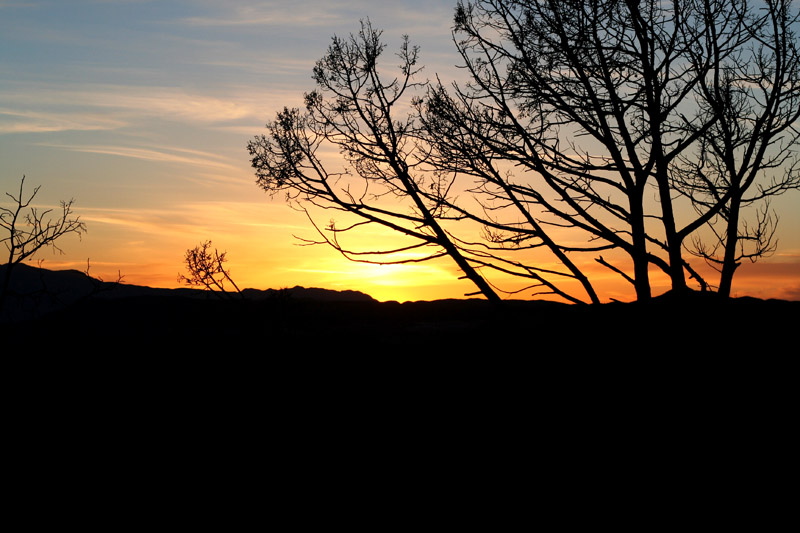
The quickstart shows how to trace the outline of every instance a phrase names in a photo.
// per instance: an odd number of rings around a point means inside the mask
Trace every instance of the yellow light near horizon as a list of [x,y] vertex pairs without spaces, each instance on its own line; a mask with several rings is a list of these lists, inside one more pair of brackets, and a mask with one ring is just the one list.
[[298,284],[307,286],[314,285],[335,290],[355,290],[363,292],[380,301],[396,300],[401,301],[457,297],[464,293],[457,288],[459,283],[455,272],[450,270],[442,261],[416,264],[386,265],[352,262],[340,257],[336,258],[320,256],[317,268],[291,268],[287,271],[297,281],[307,280]]

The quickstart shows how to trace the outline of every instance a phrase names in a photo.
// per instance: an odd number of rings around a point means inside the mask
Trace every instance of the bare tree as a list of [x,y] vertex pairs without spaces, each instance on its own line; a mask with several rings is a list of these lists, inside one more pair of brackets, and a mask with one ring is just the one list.
[[[738,233],[738,205],[798,187],[796,164],[785,167],[797,145],[798,91],[797,40],[790,27],[797,22],[787,2],[769,1],[761,12],[742,1],[645,1],[599,0],[491,1],[459,2],[456,12],[454,40],[470,79],[464,87],[436,85],[422,108],[438,168],[479,178],[478,196],[521,213],[527,233],[541,240],[556,254],[621,250],[631,259],[632,273],[598,256],[596,260],[633,282],[639,301],[650,298],[649,266],[654,265],[670,276],[674,291],[686,290],[686,271],[705,288],[707,284],[683,257],[684,241],[704,226],[722,218],[729,226],[723,248],[727,257],[746,239],[758,242],[753,256],[767,252],[772,218],[762,216],[754,233]],[[695,216],[686,218],[676,196],[688,197],[697,209]],[[569,229],[578,235],[555,242],[545,229]],[[758,182],[763,170],[784,173],[776,179]],[[582,279],[575,264],[559,258],[573,276]],[[760,192],[745,200],[744,193],[751,186]],[[591,297],[588,280],[582,284]],[[500,171],[504,163],[513,173]]]
[[183,282],[190,286],[202,287],[224,298],[232,298],[233,294],[226,288],[226,282],[241,296],[241,291],[232,278],[229,270],[225,269],[224,264],[227,260],[225,252],[220,253],[215,247],[212,251],[212,241],[205,241],[192,249],[187,250],[185,256],[186,268],[190,276],[179,274],[178,281]]
[[[669,26],[667,16],[653,3],[598,1],[495,2],[459,3],[456,15],[457,48],[471,76],[466,88],[455,87],[453,104],[441,105],[449,96],[440,85],[428,109],[433,143],[453,138],[442,134],[441,122],[469,138],[461,147],[476,144],[494,155],[494,161],[512,161],[522,178],[500,175],[494,163],[490,169],[460,168],[483,178],[485,182],[510,191],[498,193],[502,197],[519,197],[520,208],[529,220],[542,219],[541,227],[570,227],[583,234],[586,245],[567,247],[555,243],[553,251],[593,253],[620,248],[630,257],[634,272],[623,275],[633,283],[639,300],[650,298],[649,264],[655,262],[677,276],[675,282],[681,285],[682,267],[678,253],[678,268],[648,252],[647,216],[645,208],[645,191],[650,183],[661,180],[671,154],[665,152],[669,145],[673,150],[691,143],[672,115],[690,93],[691,82],[698,74],[680,58],[685,51]],[[660,194],[665,241],[676,240],[672,204]],[[450,163],[450,154],[460,148],[451,141],[440,154],[443,162]],[[531,228],[542,236],[542,229]]]
[[[689,198],[699,214],[698,221],[708,225],[710,239],[697,235],[689,252],[705,259],[720,271],[719,293],[726,297],[730,294],[734,272],[743,260],[755,261],[776,250],[775,232],[779,215],[769,210],[770,198],[800,187],[800,161],[796,149],[800,140],[800,58],[795,30],[800,24],[797,12],[791,13],[791,1],[768,0],[763,10],[754,15],[746,11],[746,4],[735,2],[726,8],[736,10],[740,19],[746,22],[742,31],[746,46],[724,60],[718,31],[688,36],[712,52],[715,59],[711,75],[699,80],[698,89],[706,113],[716,120],[702,137],[692,157],[678,157],[672,174],[675,190]],[[745,217],[745,210],[749,206],[755,218],[750,223]]]
[[25,175],[20,182],[19,193],[15,196],[7,191],[6,196],[12,200],[12,207],[0,206],[0,227],[4,231],[0,241],[6,247],[7,255],[0,293],[0,310],[4,304],[10,284],[13,267],[26,259],[30,259],[43,248],[51,248],[54,252],[63,253],[56,242],[66,235],[73,233],[80,237],[86,230],[85,224],[77,217],[73,217],[73,200],[61,202],[60,210],[32,208],[32,203],[41,186],[36,186],[30,196],[25,196],[24,191]]
[[[418,71],[416,50],[405,38],[397,56],[400,61],[399,76],[386,79],[379,69],[379,59],[385,48],[379,31],[374,30],[368,22],[362,22],[361,32],[346,39],[334,37],[327,53],[313,69],[318,89],[305,95],[306,110],[286,109],[267,125],[268,135],[258,137],[248,144],[259,185],[270,193],[281,191],[311,218],[307,205],[336,211],[346,218],[344,222],[330,221],[323,231],[315,221],[311,221],[323,240],[307,240],[309,244],[327,243],[350,260],[381,264],[418,262],[448,256],[488,300],[498,301],[499,297],[441,223],[447,215],[439,196],[446,194],[446,184],[419,168],[420,154],[416,144],[417,128],[412,115],[402,112],[403,105],[410,111],[413,94],[425,84],[413,80]],[[379,249],[359,250],[342,243],[346,234],[373,226],[387,228],[406,238],[407,244]],[[345,158],[345,168],[333,170],[331,162],[320,155],[327,146],[337,147]]]
[[[483,0],[456,4],[453,38],[468,81],[458,84],[415,82],[417,51],[403,44],[400,77],[383,81],[376,66],[381,50],[380,33],[364,25],[358,39],[336,40],[314,71],[319,89],[306,96],[307,111],[285,110],[268,127],[270,134],[249,144],[259,184],[269,192],[286,191],[291,201],[354,214],[358,220],[342,227],[331,221],[325,231],[315,224],[323,240],[354,261],[431,246],[429,258],[448,254],[486,297],[498,298],[487,276],[493,272],[525,278],[538,293],[552,293],[572,302],[601,301],[586,268],[593,260],[630,281],[640,302],[651,298],[651,267],[664,271],[676,292],[686,291],[689,277],[705,288],[710,285],[684,256],[687,243],[694,242],[693,252],[721,265],[720,293],[727,295],[737,262],[770,253],[776,217],[762,206],[753,224],[742,221],[742,208],[798,187],[798,88],[797,17],[787,0],[768,0],[753,6],[746,0]],[[408,248],[362,252],[342,246],[339,235],[376,223],[411,238]],[[338,147],[350,164],[344,171],[329,171],[319,152],[326,142]],[[417,116],[399,114],[408,92]],[[483,229],[480,239],[467,232],[477,223]]]

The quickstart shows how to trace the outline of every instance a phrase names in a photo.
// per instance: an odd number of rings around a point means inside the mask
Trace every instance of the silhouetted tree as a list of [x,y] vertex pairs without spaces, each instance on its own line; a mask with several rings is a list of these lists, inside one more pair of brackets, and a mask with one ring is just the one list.
[[[748,45],[731,56],[725,52],[724,30],[689,35],[700,44],[696,48],[710,50],[715,63],[712,74],[699,80],[698,89],[704,111],[715,120],[702,137],[692,157],[680,157],[672,175],[675,189],[690,199],[710,231],[710,240],[696,237],[690,252],[704,258],[721,272],[718,293],[727,297],[730,293],[734,272],[743,259],[754,261],[773,252],[777,245],[774,237],[779,216],[768,208],[771,197],[800,187],[800,161],[796,150],[800,136],[800,56],[796,32],[800,27],[797,11],[792,14],[790,1],[768,0],[764,9],[749,12],[744,2],[725,3],[725,8],[734,10],[743,24],[740,38]],[[751,206],[755,219],[748,223],[744,210]]]
[[[515,206],[529,225],[518,233],[539,237],[554,253],[619,249],[629,255],[634,271],[629,275],[600,257],[596,259],[633,282],[640,300],[650,297],[649,265],[654,264],[668,274],[676,291],[686,288],[685,269],[705,285],[682,256],[685,238],[722,217],[730,223],[724,235],[726,255],[750,234],[740,231],[736,220],[742,195],[767,170],[781,175],[760,188],[755,197],[767,197],[798,186],[796,165],[784,166],[797,145],[798,85],[796,14],[789,13],[789,2],[771,1],[756,9],[744,1],[695,1],[547,0],[459,2],[455,18],[455,42],[470,77],[467,85],[447,90],[440,84],[433,88],[423,110],[439,167],[479,177],[483,196]],[[576,236],[553,243],[544,229],[570,227],[583,235],[586,246],[575,246]],[[676,195],[688,196],[698,209],[695,217],[681,219]],[[708,158],[715,151],[718,169],[727,168],[712,177]],[[755,233],[760,243],[766,234],[763,216]],[[516,176],[500,172],[502,163],[513,165]],[[657,202],[647,201],[651,189]],[[562,262],[580,279],[571,264]],[[755,256],[769,248],[760,246]]]
[[220,253],[215,247],[212,251],[212,241],[205,241],[194,248],[186,251],[185,258],[186,268],[190,276],[178,275],[178,282],[185,282],[188,286],[202,287],[222,297],[232,298],[233,296],[225,286],[228,282],[240,296],[241,291],[232,278],[229,270],[224,269],[224,264],[227,260],[225,252]]
[[[260,186],[270,191],[286,190],[290,199],[356,214],[363,220],[341,229],[331,222],[324,240],[352,259],[360,256],[340,245],[336,235],[377,221],[451,257],[488,297],[488,269],[533,280],[533,287],[573,301],[600,301],[584,265],[593,259],[632,283],[639,301],[651,298],[650,268],[654,266],[668,275],[676,292],[687,290],[687,274],[705,288],[709,285],[683,256],[689,241],[693,252],[721,266],[720,293],[727,296],[737,262],[770,253],[776,219],[762,206],[753,225],[744,222],[742,208],[800,186],[797,157],[800,87],[795,14],[789,1],[771,0],[752,4],[744,0],[541,0],[489,0],[457,3],[453,37],[468,81],[450,86],[413,82],[418,55],[405,43],[400,55],[402,76],[387,83],[378,76],[377,59],[383,49],[379,33],[364,25],[358,39],[336,40],[314,71],[319,90],[306,95],[307,112],[285,110],[268,127],[271,135],[249,143]],[[351,165],[344,172],[330,173],[318,152],[327,141],[339,147]],[[428,89],[410,100],[417,115],[399,115],[404,92]],[[467,221],[483,227],[483,240],[465,238]],[[578,281],[585,297],[562,288],[563,279]],[[549,252],[550,258],[530,260],[533,250]]]
[[86,225],[73,215],[72,207],[74,200],[61,202],[60,212],[50,209],[41,210],[31,205],[41,186],[35,187],[32,193],[26,197],[24,193],[25,175],[21,180],[17,197],[6,191],[6,195],[14,203],[9,207],[0,205],[0,227],[3,231],[0,241],[6,248],[7,252],[4,274],[0,288],[0,310],[2,308],[7,296],[14,266],[27,259],[31,259],[41,248],[51,248],[54,252],[63,253],[56,242],[67,234],[74,233],[80,237],[86,230]]
[[[306,110],[285,109],[267,126],[268,134],[256,138],[248,144],[259,185],[270,193],[281,191],[311,218],[305,204],[345,213],[346,221],[341,224],[332,219],[323,229],[311,220],[323,240],[308,243],[328,243],[350,260],[382,264],[420,262],[448,255],[486,298],[497,302],[499,297],[441,223],[447,214],[439,196],[444,194],[445,182],[419,168],[422,157],[415,142],[418,132],[412,116],[402,111],[403,107],[409,109],[414,93],[424,85],[413,80],[417,72],[417,49],[404,40],[398,55],[400,61],[399,76],[386,79],[379,70],[378,60],[385,48],[377,31],[364,21],[358,35],[345,39],[334,37],[327,53],[313,69],[317,90],[305,95]],[[406,237],[410,243],[398,247],[373,250],[353,250],[342,242],[343,234],[371,226],[382,226]],[[327,144],[337,147],[346,159],[346,168],[333,170],[331,162],[323,160],[322,153]]]

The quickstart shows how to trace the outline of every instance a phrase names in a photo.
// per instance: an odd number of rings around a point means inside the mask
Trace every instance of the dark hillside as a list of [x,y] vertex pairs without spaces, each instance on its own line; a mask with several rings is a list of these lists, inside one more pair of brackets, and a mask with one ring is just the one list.
[[794,353],[800,316],[800,302],[743,298],[721,301],[711,294],[694,293],[681,299],[665,294],[648,305],[617,303],[583,307],[544,301],[508,301],[499,307],[482,300],[444,300],[425,302],[379,302],[359,292],[296,288],[273,291],[246,290],[242,299],[224,300],[209,292],[190,289],[157,289],[100,282],[76,271],[48,271],[21,265],[16,273],[0,326],[6,338],[34,349],[47,345],[114,352],[133,347],[157,350],[167,349],[184,353],[213,349],[232,354],[303,353],[313,349],[317,354],[442,353],[509,355],[517,356],[592,355],[600,357],[628,355],[681,357],[700,354],[718,357],[747,354],[757,356]]

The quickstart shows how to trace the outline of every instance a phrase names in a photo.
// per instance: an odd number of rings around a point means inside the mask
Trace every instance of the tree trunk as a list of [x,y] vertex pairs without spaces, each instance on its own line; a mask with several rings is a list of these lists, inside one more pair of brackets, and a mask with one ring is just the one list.
[[676,293],[684,293],[688,290],[685,275],[682,254],[682,239],[678,234],[676,230],[674,214],[672,207],[672,200],[670,194],[671,190],[667,177],[664,172],[664,176],[659,176],[659,189],[660,201],[662,209],[662,222],[664,229],[668,251],[669,263],[669,273],[672,285],[672,291]]
[[731,202],[730,212],[727,225],[725,249],[718,293],[722,298],[729,298],[732,286],[732,281],[735,271],[740,264],[736,260],[736,250],[738,243],[738,224],[740,208],[740,201],[735,195]]
[[632,221],[631,225],[633,249],[631,255],[634,265],[634,285],[638,302],[648,302],[651,298],[651,289],[649,279],[649,260],[647,256],[646,241],[646,237],[644,225],[644,214],[641,199],[638,200],[634,198],[631,202],[631,215]]
[[447,253],[464,273],[466,278],[473,282],[487,299],[494,303],[501,303],[501,299],[485,279],[469,263],[438,222],[426,205],[417,189],[417,185],[411,177],[404,163],[401,163],[397,157],[397,150],[389,148],[386,144],[379,142],[387,156],[394,171],[405,187],[407,193],[413,200],[423,217],[427,226],[433,230],[438,244],[444,248]]
[[[445,237],[444,241],[440,243],[445,249],[450,256],[464,273],[466,278],[473,282],[484,296],[490,301],[494,303],[501,303],[501,299],[488,283],[468,262],[453,244]],[[440,233],[437,230],[437,235]]]
[[634,284],[636,292],[637,301],[642,302],[648,302],[651,298],[651,290],[649,280],[649,262],[646,256],[646,253],[642,254],[637,253],[633,255],[634,267]]

